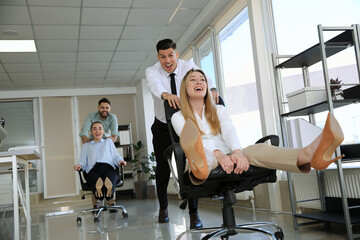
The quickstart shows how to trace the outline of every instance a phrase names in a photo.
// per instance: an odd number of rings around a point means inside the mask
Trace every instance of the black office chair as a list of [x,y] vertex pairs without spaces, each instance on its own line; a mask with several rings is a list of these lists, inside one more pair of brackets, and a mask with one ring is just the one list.
[[[170,107],[167,101],[164,101],[165,112],[167,123],[170,133],[172,144],[168,147],[164,153],[165,158],[171,163],[172,152],[174,152],[176,163],[176,170],[170,165],[171,170],[178,185],[181,199],[185,200],[179,207],[185,210],[187,198],[200,198],[209,197],[212,199],[222,199],[222,213],[223,223],[222,227],[218,227],[197,229],[191,229],[180,234],[176,239],[180,240],[183,235],[190,233],[209,233],[201,239],[204,240],[219,236],[223,239],[229,239],[229,237],[242,232],[257,232],[265,234],[270,239],[281,240],[285,238],[281,228],[276,224],[268,222],[258,222],[236,225],[234,211],[232,205],[236,203],[236,198],[235,193],[241,192],[247,190],[251,190],[260,183],[271,183],[276,181],[276,170],[274,170],[250,166],[249,170],[241,174],[228,174],[219,166],[210,172],[207,180],[202,185],[193,185],[189,178],[188,172],[184,172],[186,159],[178,140],[179,139],[171,124],[171,118],[174,113],[178,111]],[[270,135],[259,140],[257,143],[264,142],[270,140],[272,145],[279,146],[279,138],[275,135]],[[274,233],[261,228],[266,226],[270,226],[275,228]]]
[[[128,218],[128,214],[124,206],[121,205],[107,206],[104,203],[105,200],[102,201],[102,205],[100,208],[96,209],[93,208],[89,209],[83,210],[78,214],[77,221],[78,226],[80,226],[82,222],[82,220],[81,215],[85,213],[90,212],[95,213],[94,223],[95,222],[96,223],[100,221],[100,215],[103,211],[112,210],[116,210],[120,209],[122,210],[122,214],[124,218]],[[82,199],[85,199],[85,195],[91,195],[93,194],[91,188],[84,178],[83,172],[81,169],[79,172],[81,187],[84,192]],[[120,187],[123,185],[124,181],[124,167],[122,164],[120,168],[116,167],[116,171],[118,174],[118,179],[115,185],[115,188]]]

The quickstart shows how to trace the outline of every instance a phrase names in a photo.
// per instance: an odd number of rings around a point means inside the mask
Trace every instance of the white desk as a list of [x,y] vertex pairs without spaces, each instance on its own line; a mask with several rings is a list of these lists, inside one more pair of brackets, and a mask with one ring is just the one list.
[[[31,225],[30,204],[29,181],[29,177],[28,160],[32,160],[39,159],[40,155],[38,151],[39,150],[34,147],[30,148],[12,148],[5,152],[0,152],[0,163],[11,163],[12,173],[13,193],[14,215],[14,240],[20,240],[19,207],[19,202],[18,200],[20,196],[20,202],[23,208],[26,220],[27,232],[27,239],[31,240]],[[21,165],[24,169],[25,177],[25,194],[20,180],[18,174],[17,167]]]

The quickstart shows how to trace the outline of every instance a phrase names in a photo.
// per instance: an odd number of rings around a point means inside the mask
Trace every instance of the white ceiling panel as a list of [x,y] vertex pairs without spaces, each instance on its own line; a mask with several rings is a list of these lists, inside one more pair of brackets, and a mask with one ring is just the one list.
[[122,26],[82,26],[81,29],[80,35],[80,39],[93,39],[97,40],[104,39],[112,40],[113,39],[119,39],[121,33],[123,28]]
[[78,57],[78,62],[110,62],[113,52],[79,52]]
[[0,8],[0,24],[30,24],[30,20],[28,11],[26,6],[3,6],[1,7]]
[[32,52],[30,53],[0,53],[0,61],[3,63],[32,63],[39,62],[39,58],[37,53],[32,53]]
[[178,5],[181,2],[178,0],[134,0],[133,7],[136,8],[165,8],[175,10]]
[[170,23],[170,25],[189,25],[194,21],[195,17],[199,14],[200,10],[196,9],[179,9],[177,13],[175,15]]
[[130,8],[131,4],[133,0],[100,0],[102,1],[96,0],[83,0],[83,6],[86,7],[115,7]]
[[59,40],[72,39],[74,40],[78,38],[79,28],[78,26],[51,26],[35,25],[34,28],[35,34],[37,39],[40,40],[46,40],[50,39],[55,40]]
[[79,51],[98,51],[100,52],[105,51],[109,51],[113,52],[115,50],[117,42],[117,40],[80,40],[79,47]]
[[127,52],[121,51],[123,52],[116,52],[113,58],[113,61],[142,61],[147,57],[148,53],[147,51],[141,51],[143,52],[137,51],[131,52]]
[[75,78],[75,72],[44,72],[44,76],[46,80],[58,80],[65,79],[74,80]]
[[130,12],[129,17],[127,23],[128,25],[153,26],[166,26],[168,23],[172,14],[172,11],[168,9],[131,9]]
[[38,40],[36,45],[39,52],[70,52],[77,51],[77,44],[78,44],[77,40]]
[[24,73],[9,73],[10,78],[15,81],[18,80],[42,80],[43,78],[43,77],[42,73],[30,72],[26,73],[22,72]]
[[205,5],[211,0],[195,0],[197,1],[191,0],[183,0],[181,7],[182,8],[196,8],[201,9],[205,7]]
[[82,25],[124,25],[129,10],[127,9],[115,8],[84,8],[82,14]]
[[39,63],[25,63],[23,64],[13,63],[11,64],[4,64],[5,67],[7,72],[41,72],[41,67]]
[[2,65],[0,65],[0,73],[3,72],[5,72],[4,67],[3,69]]
[[78,72],[76,73],[76,77],[77,79],[86,78],[95,78],[104,79],[106,74],[106,71],[87,71],[83,72]]
[[124,76],[128,77],[132,77],[136,72],[136,70],[122,70],[120,71],[108,71],[107,75],[105,76],[108,78],[114,78]]
[[75,62],[73,63],[44,63],[42,64],[42,68],[44,72],[74,72],[75,70]]
[[111,62],[105,62],[87,63],[79,62],[77,65],[77,71],[81,72],[82,71],[95,71],[102,70],[107,71],[109,67],[109,63]]
[[1,0],[0,3],[0,5],[21,5],[25,6],[26,4],[26,0]]
[[128,61],[130,62],[112,62],[109,69],[110,71],[123,70],[129,70],[138,69],[142,62],[138,61],[139,62],[132,62]]
[[61,86],[65,87],[63,86],[73,85],[75,84],[75,80],[67,79],[56,79],[58,80],[48,81],[45,82],[46,86]]
[[139,36],[144,36],[140,39],[153,39],[157,40],[164,29],[164,27],[160,26],[126,26],[124,29],[123,36],[122,34],[122,39],[139,39]]
[[81,0],[28,0],[29,4],[29,5],[40,6],[75,6],[79,7],[81,4]]
[[[45,63],[55,63],[60,62],[58,63],[67,62],[75,62],[76,60],[76,52],[46,52],[44,53],[39,53],[41,61]],[[1,59],[1,55],[0,57]]]
[[30,7],[30,9],[33,21],[34,24],[55,25],[78,25],[80,20],[80,8],[76,7],[38,7],[32,6],[34,7]]
[[[32,30],[31,25],[0,25],[0,39],[3,40],[30,40],[34,39],[33,33]],[[17,35],[8,35],[3,32],[8,30],[12,30],[17,32]]]
[[127,83],[132,80],[132,77],[126,76],[121,76],[123,77],[113,78],[106,78],[104,82],[104,84],[111,83]]
[[161,35],[160,39],[169,38],[174,40],[174,41],[180,38],[186,30],[187,28],[187,26],[173,26],[169,27],[166,27],[163,31]]
[[10,83],[10,80],[7,74],[5,73],[0,73],[0,81],[9,81]]
[[156,42],[156,40],[120,40],[119,44],[117,48],[117,51],[150,51],[155,48]]
[[100,78],[79,78],[81,79],[76,79],[76,83],[78,84],[79,83],[96,83],[103,82],[103,78],[99,79]]

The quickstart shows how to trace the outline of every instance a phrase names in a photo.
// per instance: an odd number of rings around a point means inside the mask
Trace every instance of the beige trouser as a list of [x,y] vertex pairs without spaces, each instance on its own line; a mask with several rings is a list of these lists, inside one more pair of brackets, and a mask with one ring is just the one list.
[[[301,166],[297,166],[297,158],[299,149],[277,147],[270,145],[261,143],[263,144],[257,144],[251,145],[243,149],[242,148],[243,152],[248,159],[250,164],[251,165],[264,168],[281,170],[300,173],[308,173],[311,169],[310,163]],[[209,161],[209,172],[217,167],[218,165],[216,158]],[[198,185],[204,182],[206,180],[201,180],[195,179],[190,173],[190,179],[194,185]]]

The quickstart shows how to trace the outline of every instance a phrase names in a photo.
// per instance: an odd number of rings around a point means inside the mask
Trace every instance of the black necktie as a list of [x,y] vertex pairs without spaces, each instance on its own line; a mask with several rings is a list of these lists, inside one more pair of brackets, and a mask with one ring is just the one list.
[[172,73],[169,75],[171,79],[171,93],[175,95],[177,95],[175,80],[175,75],[176,74]]

